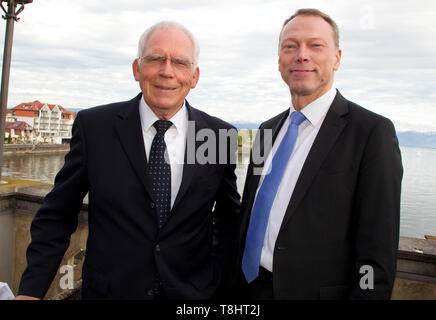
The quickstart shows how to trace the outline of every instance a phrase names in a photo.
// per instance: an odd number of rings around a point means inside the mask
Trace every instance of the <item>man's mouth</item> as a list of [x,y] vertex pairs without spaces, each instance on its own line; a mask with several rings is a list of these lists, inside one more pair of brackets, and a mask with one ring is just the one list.
[[303,74],[306,73],[314,72],[314,70],[312,69],[308,70],[310,69],[291,69],[291,73]]
[[155,85],[155,87],[161,90],[170,91],[176,90],[176,88],[175,87],[171,87],[162,85]]

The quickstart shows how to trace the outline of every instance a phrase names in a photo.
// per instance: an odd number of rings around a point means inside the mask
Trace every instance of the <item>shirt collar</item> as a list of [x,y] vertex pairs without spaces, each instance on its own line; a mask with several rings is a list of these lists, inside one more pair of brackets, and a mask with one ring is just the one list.
[[[160,120],[151,109],[145,101],[142,96],[139,103],[139,107],[142,130],[145,132],[151,132],[155,133],[155,129],[153,125],[155,121]],[[186,107],[186,102],[185,100],[182,107],[170,120],[173,124],[170,129],[174,127],[179,134],[185,135],[187,131],[188,119],[188,115]]]
[[[336,87],[334,82],[331,88],[324,94],[304,107],[301,111],[309,122],[314,126],[321,120],[322,120],[328,111],[336,95]],[[294,107],[291,102],[290,114],[291,112],[296,111]]]

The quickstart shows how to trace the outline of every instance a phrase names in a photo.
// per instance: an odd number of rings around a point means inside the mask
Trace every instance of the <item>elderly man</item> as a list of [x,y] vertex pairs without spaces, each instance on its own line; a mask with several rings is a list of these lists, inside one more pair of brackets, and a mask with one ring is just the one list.
[[[279,70],[284,81],[290,87],[291,107],[275,117],[261,124],[258,137],[261,150],[252,149],[252,156],[269,152],[264,164],[253,157],[248,169],[241,209],[242,221],[240,262],[242,282],[249,296],[255,299],[358,299],[365,298],[386,299],[390,298],[396,271],[396,258],[399,236],[400,195],[402,175],[401,158],[395,131],[391,121],[345,99],[335,88],[334,73],[339,68],[341,55],[337,25],[329,16],[315,9],[301,9],[284,22],[279,39]],[[268,132],[272,133],[273,147],[268,150],[263,142]]]
[[[235,164],[230,161],[200,163],[196,160],[186,161],[199,145],[199,141],[190,141],[198,131],[205,129],[218,134],[219,130],[237,131],[228,124],[190,106],[185,97],[196,85],[199,79],[198,57],[199,49],[196,40],[186,28],[174,22],[161,22],[148,29],[139,40],[138,56],[133,63],[133,74],[143,92],[131,100],[80,111],[74,123],[70,151],[65,158],[65,164],[56,177],[54,187],[37,213],[31,227],[32,240],[27,251],[28,266],[22,276],[18,298],[44,297],[69,242],[69,238],[76,228],[79,209],[85,196],[89,191],[89,207],[88,211],[89,233],[83,270],[82,299],[207,299],[216,297],[224,285],[237,238],[240,198],[236,188]],[[228,151],[227,157],[231,156],[229,147],[215,149],[217,158],[222,159],[221,151]]]

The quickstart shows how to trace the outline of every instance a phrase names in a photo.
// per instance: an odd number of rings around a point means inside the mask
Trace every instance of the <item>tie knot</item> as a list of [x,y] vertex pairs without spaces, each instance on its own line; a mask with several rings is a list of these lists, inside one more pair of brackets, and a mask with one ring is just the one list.
[[294,111],[291,115],[291,124],[296,124],[298,127],[306,118],[303,113]]
[[153,125],[157,131],[157,135],[158,134],[164,135],[167,130],[171,127],[172,123],[171,121],[165,120],[156,120]]

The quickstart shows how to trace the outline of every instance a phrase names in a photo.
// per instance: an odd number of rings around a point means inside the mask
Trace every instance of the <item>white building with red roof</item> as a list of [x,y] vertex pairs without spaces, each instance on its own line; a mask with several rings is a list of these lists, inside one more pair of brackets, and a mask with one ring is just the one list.
[[37,100],[35,101],[22,103],[7,111],[6,122],[20,121],[25,122],[32,127],[35,135],[38,141],[57,143],[59,144],[71,140],[71,133],[72,125],[76,116],[76,112],[69,111],[60,105],[43,103]]
[[33,127],[26,122],[22,121],[12,121],[8,120],[5,124],[5,138],[9,138],[9,137],[14,140],[12,141],[32,142],[36,139],[35,130],[34,132]]

